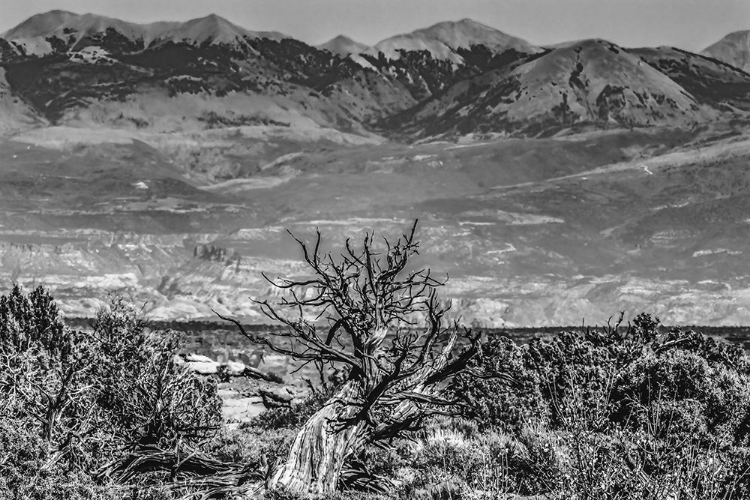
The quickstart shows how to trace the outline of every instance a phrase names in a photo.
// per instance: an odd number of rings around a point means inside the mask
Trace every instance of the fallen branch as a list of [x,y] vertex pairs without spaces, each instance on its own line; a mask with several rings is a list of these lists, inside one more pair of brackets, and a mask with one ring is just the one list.
[[173,481],[179,478],[186,479],[196,476],[211,476],[211,482],[217,482],[227,486],[239,484],[243,480],[263,479],[263,475],[249,471],[244,467],[238,464],[222,462],[199,452],[188,453],[181,451],[167,451],[152,447],[144,447],[119,460],[113,462],[104,466],[95,473],[97,479],[102,480],[106,478],[119,482],[127,482],[136,475],[159,471],[164,472],[169,472]]

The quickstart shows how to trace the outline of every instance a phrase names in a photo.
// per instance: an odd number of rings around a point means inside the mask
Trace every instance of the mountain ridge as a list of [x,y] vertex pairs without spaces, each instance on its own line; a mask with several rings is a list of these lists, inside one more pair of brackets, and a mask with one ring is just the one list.
[[10,115],[19,117],[37,111],[40,121],[21,121],[9,131],[33,123],[132,126],[160,131],[256,124],[298,126],[302,123],[370,136],[376,135],[410,141],[433,138],[452,139],[473,134],[527,135],[552,134],[577,126],[618,127],[686,126],[718,120],[745,119],[750,115],[750,74],[718,68],[718,61],[664,49],[627,49],[602,39],[571,42],[553,49],[536,46],[471,19],[443,22],[383,40],[371,48],[342,35],[316,47],[277,32],[249,31],[215,14],[184,22],[132,23],[97,15],[52,11],[31,17],[5,33],[10,40],[0,39],[0,63],[6,68],[7,91],[15,97],[5,105],[32,106]]
[[132,51],[144,50],[152,47],[154,43],[175,43],[184,42],[195,45],[221,43],[246,46],[245,38],[267,38],[276,40],[288,37],[278,32],[264,31],[252,31],[235,25],[226,19],[214,14],[182,22],[161,21],[150,23],[134,23],[95,14],[77,14],[66,11],[51,11],[33,16],[0,36],[23,49],[25,53],[35,55],[45,55],[55,51],[54,42],[49,40],[57,38],[61,44],[73,49],[85,39],[98,35],[105,34],[112,28],[133,44]]

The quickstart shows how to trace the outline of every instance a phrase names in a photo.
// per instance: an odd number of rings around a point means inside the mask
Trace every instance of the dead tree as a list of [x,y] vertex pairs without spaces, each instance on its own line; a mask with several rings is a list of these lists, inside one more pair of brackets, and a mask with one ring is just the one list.
[[343,367],[348,370],[347,378],[325,405],[306,422],[296,437],[288,456],[270,475],[268,488],[282,487],[300,493],[324,494],[335,490],[345,460],[368,444],[377,443],[420,428],[431,415],[451,413],[456,403],[439,396],[440,384],[465,368],[477,351],[479,336],[454,325],[448,329],[444,327],[446,308],[440,306],[436,289],[444,284],[432,277],[429,270],[408,270],[409,259],[418,253],[418,243],[414,240],[416,221],[409,232],[393,243],[385,239],[377,249],[372,234],[366,234],[361,248],[355,249],[348,239],[340,259],[320,251],[321,237],[319,231],[312,248],[295,237],[310,271],[310,278],[269,281],[286,292],[277,307],[263,301],[256,302],[267,317],[289,327],[273,339],[246,331],[238,321],[230,319],[249,340],[306,363]]

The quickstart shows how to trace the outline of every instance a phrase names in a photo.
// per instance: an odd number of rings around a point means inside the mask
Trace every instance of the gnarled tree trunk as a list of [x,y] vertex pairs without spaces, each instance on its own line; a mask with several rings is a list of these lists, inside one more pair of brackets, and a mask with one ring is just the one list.
[[294,492],[320,495],[334,492],[345,460],[353,451],[358,450],[367,440],[367,424],[362,420],[347,422],[356,412],[357,408],[351,404],[361,392],[358,380],[350,380],[340,389],[328,403],[308,420],[298,434],[286,459],[272,475],[268,485],[272,489],[283,487]]
[[351,455],[357,452],[374,437],[393,434],[394,429],[398,432],[409,427],[415,416],[419,417],[421,413],[414,400],[429,401],[437,388],[428,381],[448,366],[449,357],[455,345],[457,333],[453,333],[442,353],[429,363],[422,366],[410,378],[408,384],[411,388],[408,399],[395,398],[390,418],[376,425],[361,414],[368,396],[381,381],[376,375],[375,352],[379,349],[387,333],[386,329],[378,329],[366,345],[365,350],[371,353],[363,362],[370,377],[351,379],[328,401],[326,405],[309,419],[298,434],[286,460],[280,468],[274,472],[268,486],[272,488],[282,487],[298,493],[323,494],[335,492],[344,461]]

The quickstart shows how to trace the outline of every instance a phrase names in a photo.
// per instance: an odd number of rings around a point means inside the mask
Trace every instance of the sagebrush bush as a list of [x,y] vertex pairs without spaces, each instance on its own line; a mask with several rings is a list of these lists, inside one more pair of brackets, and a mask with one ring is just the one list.
[[[109,308],[100,312],[90,332],[73,331],[64,325],[52,297],[41,287],[25,296],[17,285],[9,295],[0,298],[0,438],[16,444],[0,448],[0,474],[10,490],[37,485],[42,489],[27,498],[58,498],[59,494],[52,490],[42,493],[44,481],[83,487],[93,481],[98,470],[139,447],[148,446],[168,448],[197,446],[216,432],[221,424],[221,401],[217,394],[215,381],[198,377],[175,364],[176,337],[168,332],[151,332],[133,307],[119,299],[113,299]],[[71,489],[66,495],[78,499],[78,493]]]
[[746,430],[741,426],[750,406],[750,377],[727,367],[721,363],[711,362],[697,352],[673,349],[659,354],[650,353],[635,361],[620,374],[613,395],[617,405],[612,418],[623,424],[644,428],[656,413],[658,417],[658,437],[677,436],[694,436],[706,440],[717,440],[722,443],[740,442],[746,438]]
[[86,353],[91,369],[89,376],[102,384],[96,395],[96,403],[102,410],[107,422],[100,422],[100,426],[122,439],[121,444],[125,446],[136,444],[172,447],[179,441],[196,442],[217,432],[221,424],[221,399],[217,396],[217,381],[192,374],[174,362],[178,347],[177,337],[171,332],[150,332],[133,307],[117,297],[112,303],[109,310],[100,312],[91,335],[90,351]]
[[549,418],[549,407],[543,403],[538,373],[527,367],[523,349],[509,338],[502,336],[498,336],[481,345],[479,354],[472,362],[472,368],[481,372],[481,377],[476,377],[476,372],[459,374],[452,380],[448,389],[450,395],[463,403],[464,416],[472,419],[485,428],[497,427],[505,429],[518,428],[525,422],[534,419],[546,422]]
[[[464,416],[475,419],[482,427],[509,431],[522,446],[523,454],[510,455],[506,470],[508,475],[520,474],[527,481],[515,484],[516,492],[527,494],[545,493],[562,498],[664,498],[674,494],[681,498],[742,498],[749,472],[744,451],[750,435],[750,382],[748,358],[742,349],[692,331],[674,329],[660,334],[658,319],[642,314],[626,327],[611,327],[564,333],[518,346],[505,337],[493,337],[484,345],[474,372],[482,376],[459,375],[447,390],[464,404]],[[456,457],[457,461],[467,462],[466,457]]]
[[[678,418],[681,411],[687,420],[697,410],[698,426],[691,430],[683,425],[682,433],[705,429],[705,435],[724,440],[732,438],[739,442],[747,438],[748,411],[750,407],[750,378],[746,372],[747,358],[737,346],[731,346],[691,331],[673,330],[660,337],[656,329],[658,322],[647,315],[640,315],[624,333],[613,328],[580,332],[565,332],[550,339],[536,339],[526,346],[516,346],[509,338],[495,337],[484,345],[479,360],[482,377],[478,378],[468,374],[456,377],[448,391],[463,401],[466,415],[488,425],[509,429],[518,428],[519,423],[535,420],[562,429],[570,428],[572,422],[584,419],[593,425],[593,415],[603,416],[597,425],[603,428],[610,424],[627,425],[643,428],[645,422],[642,417],[644,409],[651,406],[666,408],[670,402],[677,402],[670,416]],[[678,432],[676,422],[671,430]]]
[[57,306],[50,294],[42,286],[38,287],[27,295],[23,294],[21,288],[16,284],[8,295],[0,296],[0,348],[3,353],[24,352],[33,349],[39,349],[54,359],[65,360],[72,352],[74,348],[73,342],[74,332],[66,329],[60,318]]

